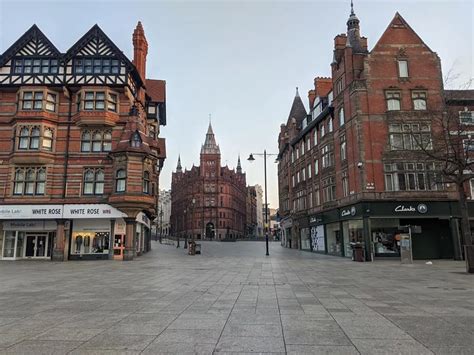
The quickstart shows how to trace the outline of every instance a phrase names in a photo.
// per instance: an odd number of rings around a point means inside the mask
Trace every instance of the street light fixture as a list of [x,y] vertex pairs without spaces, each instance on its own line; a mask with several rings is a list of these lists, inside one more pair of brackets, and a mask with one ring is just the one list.
[[265,197],[265,232],[266,252],[266,256],[269,256],[269,240],[268,231],[269,227],[268,216],[268,212],[267,191],[267,166],[266,161],[267,155],[270,156],[277,156],[278,158],[278,154],[267,154],[266,150],[264,150],[263,154],[261,153],[250,153],[250,154],[247,160],[251,162],[255,161],[254,155],[259,156],[263,156],[264,158],[264,175]]

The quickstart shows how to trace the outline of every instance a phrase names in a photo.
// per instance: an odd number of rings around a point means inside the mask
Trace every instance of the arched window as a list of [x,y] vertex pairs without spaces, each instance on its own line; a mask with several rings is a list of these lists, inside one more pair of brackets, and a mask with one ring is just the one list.
[[90,131],[87,131],[87,130],[83,132],[81,138],[81,151],[84,152],[89,152],[91,149],[91,135]]
[[92,169],[87,169],[84,174],[84,179],[83,194],[86,195],[90,195],[94,193],[94,181],[95,177],[94,170]]
[[143,193],[144,193],[148,194],[149,192],[150,179],[150,175],[148,171],[145,171],[143,175]]
[[342,106],[339,110],[338,117],[339,115],[339,124],[341,128],[345,123],[344,110],[344,109]]
[[103,194],[104,190],[104,173],[102,169],[86,169],[84,173],[84,180],[83,195],[99,195]]
[[131,146],[137,148],[139,148],[141,145],[142,141],[140,135],[138,131],[135,131],[132,136],[131,139]]
[[92,151],[94,152],[98,152],[102,151],[102,134],[100,131],[96,131],[93,133],[92,140]]
[[29,145],[29,133],[30,135],[29,129],[28,127],[24,127],[20,129],[19,142],[18,148],[21,149],[28,149]]
[[125,192],[126,186],[126,171],[123,169],[119,169],[116,173],[116,192]]
[[52,149],[53,133],[52,129],[48,128],[45,128],[44,131],[43,136],[42,147],[47,150],[51,151]]
[[110,131],[105,131],[103,137],[103,141],[102,148],[103,146],[103,151],[111,151],[112,141],[112,135]]
[[35,194],[38,195],[44,195],[45,191],[46,172],[44,168],[40,168],[42,169],[37,170],[36,179]]
[[104,187],[105,175],[103,170],[102,169],[98,169],[97,171],[96,169],[95,180],[95,194],[103,194],[104,192]]
[[40,131],[39,127],[33,127],[31,130],[30,143],[29,148],[34,150],[39,149]]

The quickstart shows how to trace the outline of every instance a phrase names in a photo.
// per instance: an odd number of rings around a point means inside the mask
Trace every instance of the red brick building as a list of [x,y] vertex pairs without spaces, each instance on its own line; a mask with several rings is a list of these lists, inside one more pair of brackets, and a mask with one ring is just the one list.
[[420,150],[420,144],[426,149],[432,149],[433,142],[439,134],[432,122],[442,117],[446,109],[440,60],[401,16],[397,13],[373,48],[369,51],[366,38],[360,35],[359,20],[352,9],[347,25],[347,33],[335,36],[331,78],[315,78],[315,89],[308,92],[310,114],[305,115],[303,109],[295,110],[295,106],[303,106],[297,94],[286,124],[282,125],[279,137],[280,161],[278,171],[281,224],[284,246],[349,257],[352,257],[351,242],[360,242],[365,247],[366,257],[400,257],[400,238],[407,230],[407,226],[412,226],[412,249],[414,258],[459,258],[461,246],[459,234],[459,212],[455,187],[443,181],[438,162],[430,161]]
[[134,59],[130,61],[96,24],[65,53],[61,53],[38,28],[35,24],[0,56],[0,259],[11,260],[26,258],[51,258],[55,260],[78,259],[106,259],[113,258],[129,260],[149,249],[150,221],[156,214],[159,170],[165,158],[165,140],[159,137],[160,125],[166,124],[165,96],[165,81],[146,79],[146,65],[148,44],[140,21],[133,32]]
[[183,238],[193,236],[197,239],[217,240],[242,238],[246,233],[246,202],[247,198],[246,177],[242,170],[239,157],[236,171],[230,169],[226,166],[222,167],[220,149],[216,142],[211,123],[209,125],[204,144],[201,148],[200,159],[200,166],[194,166],[189,170],[183,170],[179,158],[176,170],[172,175],[171,196],[172,194],[171,218],[172,234]]

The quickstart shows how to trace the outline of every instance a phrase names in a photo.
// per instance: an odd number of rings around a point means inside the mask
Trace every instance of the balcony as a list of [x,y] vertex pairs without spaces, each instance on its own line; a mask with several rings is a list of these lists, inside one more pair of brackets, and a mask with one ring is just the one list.
[[73,115],[73,122],[80,126],[92,125],[96,125],[115,126],[119,119],[119,114],[115,112],[94,110],[95,111],[85,111],[83,110]]

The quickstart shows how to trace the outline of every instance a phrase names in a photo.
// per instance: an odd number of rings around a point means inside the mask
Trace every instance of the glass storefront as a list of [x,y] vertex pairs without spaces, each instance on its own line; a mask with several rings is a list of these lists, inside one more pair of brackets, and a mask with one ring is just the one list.
[[51,256],[55,232],[35,231],[4,230],[3,235],[1,259],[8,260],[12,260],[26,258],[37,258],[41,259],[50,258]]
[[328,254],[335,255],[342,255],[342,240],[341,235],[340,224],[341,223],[338,222],[334,223],[326,224],[327,246],[328,250]]
[[324,225],[317,225],[319,226],[311,227],[311,234],[312,250],[314,251],[321,252],[325,252],[325,240],[324,229]]
[[97,220],[73,220],[73,231],[71,241],[71,258],[81,257],[85,256],[95,258],[108,258],[110,241],[110,220],[101,219]]
[[310,233],[310,229],[308,228],[302,228],[301,230],[300,228],[301,247],[302,250],[311,250],[311,244]]
[[345,252],[345,256],[351,258],[353,253],[351,243],[364,243],[363,234],[363,220],[348,220],[342,222],[343,228],[343,232]]
[[371,239],[373,246],[375,256],[400,257],[400,242],[399,219],[397,218],[375,218],[371,220]]

